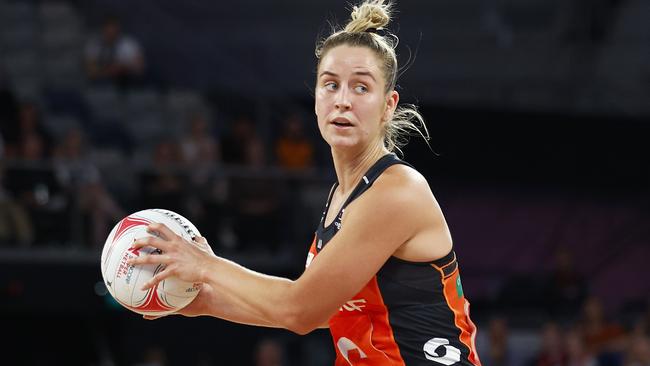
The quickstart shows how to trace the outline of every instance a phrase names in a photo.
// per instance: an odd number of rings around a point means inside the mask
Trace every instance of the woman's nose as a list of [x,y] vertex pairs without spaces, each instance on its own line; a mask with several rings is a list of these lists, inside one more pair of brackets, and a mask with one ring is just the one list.
[[338,94],[336,99],[335,104],[336,109],[341,110],[347,110],[351,109],[351,103],[348,97],[348,93],[346,89],[345,88],[341,88]]

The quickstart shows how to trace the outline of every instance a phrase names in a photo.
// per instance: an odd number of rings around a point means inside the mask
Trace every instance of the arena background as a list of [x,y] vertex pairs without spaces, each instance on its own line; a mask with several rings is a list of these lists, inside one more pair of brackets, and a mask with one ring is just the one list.
[[[2,193],[0,197],[0,321],[4,336],[2,365],[270,365],[279,354],[283,365],[332,365],[332,350],[329,334],[321,330],[302,338],[287,331],[235,325],[217,319],[172,317],[150,322],[117,306],[105,292],[99,270],[100,239],[122,214],[154,206],[176,210],[194,221],[218,253],[259,271],[296,278],[303,270],[305,257],[333,176],[327,148],[319,137],[313,113],[314,44],[329,29],[328,20],[342,24],[348,17],[350,5],[342,1],[124,1],[36,1],[0,0],[0,74],[2,153]],[[400,35],[399,54],[404,70],[398,85],[403,101],[419,104],[431,134],[430,147],[415,137],[403,155],[427,177],[449,223],[460,260],[463,285],[479,330],[477,342],[484,365],[541,365],[549,354],[575,349],[575,339],[599,365],[649,364],[650,290],[649,122],[650,108],[650,2],[642,0],[459,0],[417,1],[399,1],[392,29]],[[145,73],[128,84],[91,80],[84,67],[87,45],[108,15],[120,19],[122,30],[142,46]],[[298,120],[313,157],[304,166],[289,169],[276,148],[288,119]],[[193,118],[207,121],[207,137],[223,148],[221,155],[193,161],[182,154]],[[246,158],[225,149],[243,145],[255,141]],[[237,140],[236,128],[243,119],[254,125]],[[41,128],[21,130],[31,117]],[[604,321],[596,316],[600,303]]]

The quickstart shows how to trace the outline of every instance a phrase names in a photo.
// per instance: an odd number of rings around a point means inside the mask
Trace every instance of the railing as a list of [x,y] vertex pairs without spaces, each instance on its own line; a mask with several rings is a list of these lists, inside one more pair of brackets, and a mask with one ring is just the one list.
[[[282,256],[286,246],[309,245],[307,236],[314,229],[326,198],[326,191],[335,179],[331,172],[321,168],[294,171],[272,166],[254,167],[216,164],[201,166],[189,166],[185,164],[165,164],[156,166],[146,163],[121,162],[117,170],[97,168],[103,179],[89,182],[65,181],[66,170],[73,170],[80,162],[49,160],[40,161],[4,160],[2,164],[6,196],[27,213],[33,227],[34,240],[29,243],[6,242],[0,253],[0,261],[80,263],[94,263],[103,238],[123,215],[146,208],[155,202],[162,208],[176,210],[192,220],[217,248],[236,256],[244,256],[250,243],[239,246],[222,242],[217,226],[232,233],[237,230],[237,222],[243,215],[249,221],[258,215],[260,221],[269,220],[280,222],[279,215],[285,219],[279,238],[269,234],[269,240],[275,240],[273,253]],[[170,196],[146,197],[148,183],[140,181],[143,176],[154,176],[159,173],[178,178],[179,185]],[[273,209],[265,213],[247,215],[246,209],[241,207],[247,200],[264,199],[264,189],[270,189],[268,199],[273,201]],[[92,223],[87,221],[93,213],[103,214],[104,233],[94,233],[96,242],[88,243]],[[120,211],[106,212],[110,207],[88,207],[86,200],[111,199],[118,203]],[[59,235],[49,238],[45,232]],[[95,162],[89,159],[90,167]],[[205,208],[209,205],[220,207]],[[282,262],[275,258],[274,263]],[[270,264],[263,261],[260,265]]]

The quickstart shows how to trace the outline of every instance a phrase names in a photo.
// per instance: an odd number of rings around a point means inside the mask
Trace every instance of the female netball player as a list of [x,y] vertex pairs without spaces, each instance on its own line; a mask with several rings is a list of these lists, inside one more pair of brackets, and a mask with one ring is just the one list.
[[417,130],[427,135],[421,116],[414,107],[399,105],[399,94],[394,90],[398,69],[395,52],[396,38],[383,28],[390,22],[391,5],[381,0],[368,0],[353,8],[350,21],[343,30],[335,32],[317,45],[317,74],[315,90],[315,110],[321,135],[330,146],[337,178],[330,194],[307,259],[307,268],[297,280],[269,276],[252,271],[214,254],[202,237],[189,245],[162,224],[151,224],[149,230],[158,236],[136,241],[135,247],[151,246],[162,250],[162,255],[136,257],[131,264],[163,264],[167,267],[146,284],[147,288],[170,276],[205,284],[196,300],[178,313],[188,316],[208,315],[239,323],[284,328],[302,335],[320,327],[330,328],[336,351],[336,365],[480,365],[474,342],[476,329],[469,317],[469,305],[461,286],[458,266],[447,224],[425,178],[391,152],[397,148],[401,133]]

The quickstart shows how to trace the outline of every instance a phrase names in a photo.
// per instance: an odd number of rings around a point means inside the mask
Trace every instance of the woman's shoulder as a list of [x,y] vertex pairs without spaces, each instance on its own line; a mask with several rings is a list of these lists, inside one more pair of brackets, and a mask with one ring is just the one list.
[[404,164],[395,164],[386,169],[374,182],[371,195],[375,197],[380,197],[383,203],[401,203],[406,204],[413,208],[421,207],[426,208],[434,199],[427,180],[422,174],[412,167]]
[[377,180],[377,184],[384,189],[388,189],[392,190],[399,189],[404,189],[409,191],[414,190],[414,194],[421,191],[430,192],[429,184],[426,178],[412,166],[404,164],[394,164],[386,169],[383,173]]

